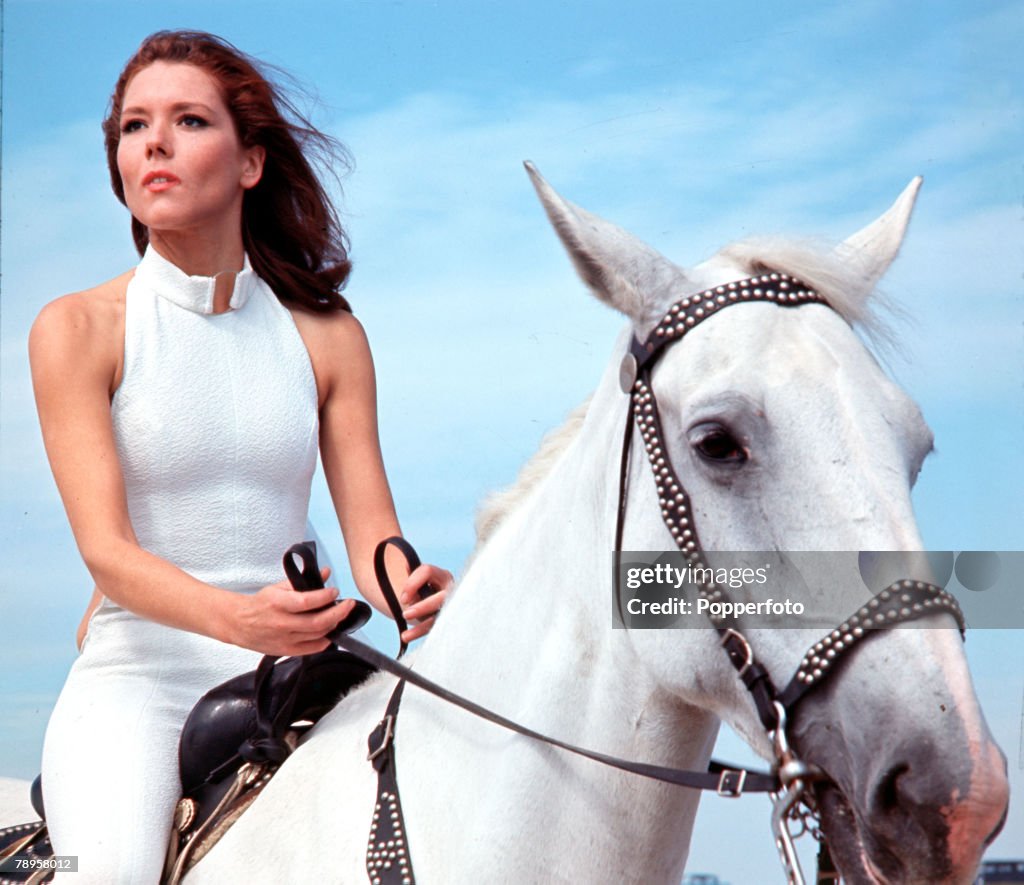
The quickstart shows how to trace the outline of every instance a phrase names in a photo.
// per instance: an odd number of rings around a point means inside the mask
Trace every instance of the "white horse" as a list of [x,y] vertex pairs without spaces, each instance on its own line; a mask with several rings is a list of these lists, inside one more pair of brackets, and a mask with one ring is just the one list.
[[[684,271],[626,233],[565,201],[531,171],[545,209],[586,283],[630,321],[592,398],[554,443],[491,528],[433,632],[415,656],[414,670],[516,721],[574,744],[631,759],[699,770],[705,766],[722,719],[768,759],[772,750],[751,701],[711,630],[612,630],[611,581],[620,449],[628,399],[619,387],[619,363],[633,333],[642,339],[673,302],[688,294],[772,270],[799,277],[823,294],[832,307],[743,304],[715,315],[666,353],[653,374],[671,458],[690,496],[706,550],[921,550],[908,492],[932,441],[915,403],[886,378],[850,326],[867,318],[867,298],[899,249],[919,184],[916,180],[885,215],[827,255],[785,241],[731,245],[700,266]],[[930,629],[902,629],[876,634],[859,645],[841,668],[801,702],[788,733],[801,758],[822,768],[830,780],[817,793],[825,831],[847,882],[967,883],[1004,816],[1008,795],[1004,758],[990,737],[972,689],[957,629],[949,615],[929,615]],[[696,792],[624,773],[517,736],[409,687],[397,722],[397,769],[413,867],[419,883],[677,883],[681,880],[698,800]],[[365,855],[377,779],[366,759],[366,737],[380,719],[395,679],[381,675],[370,680],[316,727],[245,815],[186,879],[188,883],[366,882]],[[674,550],[638,434],[628,472],[624,550]],[[754,651],[781,688],[821,630],[748,630]],[[868,597],[850,589],[850,613]]]

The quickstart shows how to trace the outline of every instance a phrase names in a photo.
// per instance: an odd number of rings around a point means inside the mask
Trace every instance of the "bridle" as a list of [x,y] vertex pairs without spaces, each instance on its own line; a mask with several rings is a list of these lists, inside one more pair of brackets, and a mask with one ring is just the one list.
[[[726,626],[723,616],[710,618],[728,658],[750,694],[762,724],[770,736],[774,759],[771,774],[727,766],[712,760],[706,772],[689,771],[622,759],[582,748],[529,729],[448,690],[351,636],[335,632],[330,637],[339,647],[400,678],[384,716],[369,738],[369,758],[378,772],[378,797],[367,855],[367,870],[371,883],[415,882],[408,854],[395,768],[394,737],[402,689],[407,682],[479,717],[517,733],[627,772],[732,798],[751,792],[768,792],[773,800],[772,828],[789,885],[805,885],[793,839],[810,829],[825,846],[809,784],[826,778],[821,769],[800,759],[788,741],[787,724],[800,701],[826,678],[851,649],[875,630],[943,611],[952,615],[964,633],[965,623],[957,601],[942,588],[926,582],[903,580],[893,583],[808,649],[790,682],[780,691],[740,630]],[[670,459],[652,386],[651,373],[666,350],[707,318],[733,304],[763,302],[787,308],[813,303],[830,306],[817,292],[787,274],[770,273],[708,289],[675,302],[643,342],[634,337],[620,370],[620,386],[630,397],[622,449],[615,537],[614,592],[619,601],[619,565],[626,514],[627,482],[634,429],[638,427],[652,468],[663,519],[681,554],[695,567],[706,566],[688,495]],[[392,543],[406,556],[411,569],[419,558],[402,538],[390,538],[380,543],[375,558],[379,583],[401,630],[405,625],[383,564],[383,548]],[[699,595],[716,603],[727,599],[723,588],[708,581],[698,586]],[[838,879],[826,850],[822,850],[817,880]]]
[[[804,882],[794,844],[794,837],[810,826],[824,844],[809,786],[815,780],[827,779],[822,771],[800,759],[787,741],[787,725],[800,701],[826,678],[850,650],[875,630],[942,611],[953,615],[963,636],[965,621],[955,597],[935,584],[903,579],[890,585],[810,648],[800,662],[793,678],[780,692],[740,630],[726,626],[725,617],[709,605],[709,617],[734,668],[751,695],[761,723],[770,735],[779,788],[772,793],[772,824],[777,848],[789,882],[800,885]],[[670,459],[652,383],[653,370],[670,345],[682,341],[690,331],[721,310],[733,304],[761,302],[787,308],[810,304],[831,305],[815,290],[787,274],[771,272],[704,290],[676,301],[642,342],[634,335],[620,368],[620,387],[630,398],[622,448],[615,539],[614,588],[616,604],[621,605],[619,566],[626,513],[628,469],[635,425],[639,430],[652,469],[663,520],[682,556],[702,575],[707,567],[688,494]],[[728,600],[724,588],[710,581],[698,585],[698,595],[712,603]],[[737,797],[744,789],[741,781],[735,789],[718,793]],[[796,823],[802,827],[795,835],[790,828]]]

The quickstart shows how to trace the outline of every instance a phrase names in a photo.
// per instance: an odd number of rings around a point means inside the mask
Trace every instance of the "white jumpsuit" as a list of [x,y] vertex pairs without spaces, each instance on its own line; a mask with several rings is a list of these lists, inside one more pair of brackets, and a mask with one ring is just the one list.
[[[212,314],[214,279],[188,276],[149,247],[127,289],[123,380],[112,400],[112,416],[131,520],[140,545],[206,583],[245,593],[282,579],[282,552],[304,537],[310,488],[318,450],[317,391],[309,357],[290,314],[248,264],[237,276],[229,312]],[[55,854],[79,857],[76,885],[152,885],[158,881],[179,789],[177,747],[180,730],[195,701],[209,689],[259,663],[259,654],[145,620],[105,600],[92,618],[81,656],[75,661],[50,720],[43,750],[44,798]]]

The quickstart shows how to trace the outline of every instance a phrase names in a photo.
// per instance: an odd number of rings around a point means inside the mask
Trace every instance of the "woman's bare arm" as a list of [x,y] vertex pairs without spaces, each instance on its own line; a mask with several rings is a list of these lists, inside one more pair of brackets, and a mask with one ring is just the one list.
[[[372,557],[378,541],[401,533],[381,454],[378,431],[375,375],[369,346],[361,324],[349,313],[318,315],[295,310],[296,323],[311,356],[320,399],[320,450],[324,471],[344,537],[354,580],[362,595],[382,612],[389,613],[373,573]],[[407,641],[428,632],[433,619],[445,599],[453,578],[447,571],[426,564],[409,576],[400,557],[388,557],[388,573],[399,592],[408,621],[422,621],[406,633]],[[421,602],[417,602],[419,589],[429,582],[441,591]]]
[[316,614],[312,613],[336,597],[335,589],[297,594],[283,581],[248,597],[205,584],[139,546],[129,518],[124,484],[114,438],[110,402],[119,380],[124,338],[124,297],[127,275],[98,288],[57,299],[42,310],[30,333],[29,348],[38,413],[48,458],[81,554],[100,591],[118,605],[154,621],[267,653],[300,654],[326,647],[324,637],[351,606],[341,605]]

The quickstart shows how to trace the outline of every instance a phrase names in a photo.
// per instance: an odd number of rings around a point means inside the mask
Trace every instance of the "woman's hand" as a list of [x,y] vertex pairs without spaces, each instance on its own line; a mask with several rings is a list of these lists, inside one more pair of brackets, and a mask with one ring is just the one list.
[[[446,570],[430,564],[422,564],[408,576],[398,593],[399,600],[403,607],[403,616],[411,626],[400,635],[403,641],[410,642],[425,635],[432,629],[439,611],[447,599],[454,582],[452,574]],[[421,592],[428,586],[436,592],[421,598]]]
[[[293,589],[287,579],[265,587],[251,595],[237,595],[231,640],[234,644],[270,655],[304,655],[324,650],[331,644],[326,637],[353,609],[355,600],[347,599],[336,604],[339,593],[338,588],[330,587],[300,592]],[[325,567],[321,572],[325,582],[331,570]]]

